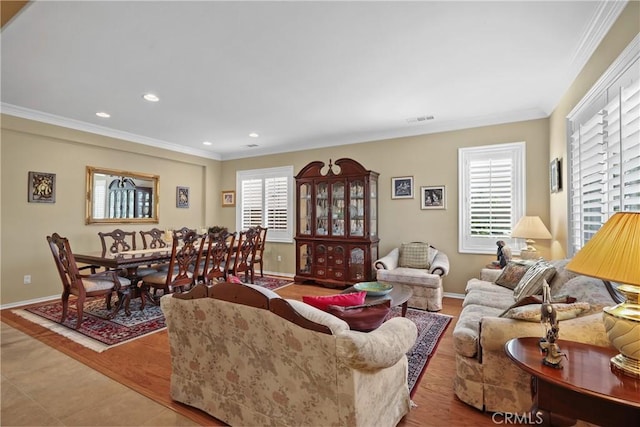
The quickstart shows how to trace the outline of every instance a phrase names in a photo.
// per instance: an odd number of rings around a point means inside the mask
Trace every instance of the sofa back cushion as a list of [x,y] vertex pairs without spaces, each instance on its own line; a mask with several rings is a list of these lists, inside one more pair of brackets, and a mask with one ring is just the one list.
[[401,267],[424,269],[429,269],[433,258],[435,256],[435,249],[431,250],[428,243],[420,242],[412,242],[410,243],[403,243],[400,248],[399,265]]
[[525,296],[538,294],[541,292],[544,280],[545,281],[549,282],[556,272],[556,268],[545,260],[540,260],[530,267],[529,267],[519,282],[514,289],[514,298],[516,302]]

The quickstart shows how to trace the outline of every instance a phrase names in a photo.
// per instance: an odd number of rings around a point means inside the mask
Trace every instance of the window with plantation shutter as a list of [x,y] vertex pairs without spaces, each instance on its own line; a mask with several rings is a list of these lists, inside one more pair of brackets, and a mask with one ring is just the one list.
[[292,210],[293,206],[293,166],[275,168],[241,171],[237,171],[237,189],[239,205],[237,212],[237,229],[242,230],[259,225],[268,227],[267,241],[292,242],[293,236]]
[[568,219],[569,233],[568,252],[569,256],[575,255],[614,213],[621,211],[640,211],[640,43],[637,36],[610,68],[568,116],[568,147],[569,161],[568,168],[569,212]]
[[459,251],[465,253],[496,253],[496,240],[503,240],[515,248],[510,239],[511,229],[524,213],[525,187],[524,189],[525,142],[513,143],[459,149]]

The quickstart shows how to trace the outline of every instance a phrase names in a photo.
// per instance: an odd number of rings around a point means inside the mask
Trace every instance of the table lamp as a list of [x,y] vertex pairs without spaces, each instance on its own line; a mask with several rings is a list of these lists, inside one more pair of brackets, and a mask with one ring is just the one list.
[[[569,270],[584,275],[602,279],[607,289],[618,305],[604,308],[603,319],[610,343],[621,352],[611,359],[611,369],[640,379],[640,306],[639,302],[640,292],[640,212],[620,212],[613,215],[573,258],[565,267]],[[618,283],[617,290],[611,285],[612,281]]]
[[551,239],[552,237],[549,231],[541,220],[539,216],[523,216],[517,223],[512,230],[511,237],[518,238],[524,238],[527,245],[526,249],[522,249],[520,256],[524,259],[534,259],[539,257],[537,249],[532,245],[536,244],[534,239]]

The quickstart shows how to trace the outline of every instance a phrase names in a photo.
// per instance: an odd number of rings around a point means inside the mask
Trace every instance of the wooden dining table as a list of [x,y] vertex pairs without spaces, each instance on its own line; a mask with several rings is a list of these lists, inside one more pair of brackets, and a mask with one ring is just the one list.
[[77,263],[90,264],[115,270],[126,269],[128,278],[135,280],[137,276],[136,271],[138,267],[142,266],[168,262],[171,258],[171,246],[165,248],[133,250],[115,253],[105,253],[101,251],[82,253],[75,253],[74,256]]

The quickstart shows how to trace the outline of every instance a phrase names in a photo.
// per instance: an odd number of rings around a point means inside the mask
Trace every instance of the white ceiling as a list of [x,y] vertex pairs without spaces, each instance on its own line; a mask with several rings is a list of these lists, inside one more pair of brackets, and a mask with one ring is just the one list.
[[[1,112],[216,159],[230,159],[547,117],[621,11],[625,2],[580,1],[420,2],[216,2],[212,1],[86,2],[38,1],[27,6],[1,32],[2,65]],[[141,98],[148,91],[161,97],[158,103],[148,103]],[[410,123],[406,119],[434,115],[433,120]],[[107,120],[95,116],[99,110],[112,114]],[[251,131],[261,134],[259,138],[249,138]]]

